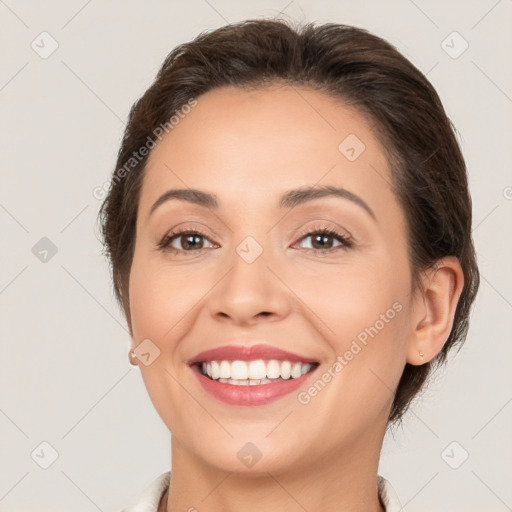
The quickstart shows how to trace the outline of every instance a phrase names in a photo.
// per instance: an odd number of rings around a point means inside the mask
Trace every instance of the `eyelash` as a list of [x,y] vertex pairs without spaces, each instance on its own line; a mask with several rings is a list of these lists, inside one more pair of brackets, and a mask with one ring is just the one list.
[[[335,229],[324,226],[316,226],[318,227],[307,229],[300,233],[299,237],[299,241],[309,236],[318,235],[330,236],[336,239],[341,243],[338,246],[326,249],[305,248],[304,250],[322,254],[326,254],[335,252],[341,249],[349,249],[353,247],[353,242],[351,238],[339,232]],[[188,250],[177,249],[169,247],[173,240],[184,234],[191,235],[196,235],[209,240],[209,237],[204,233],[195,229],[184,229],[172,232],[165,235],[162,240],[158,243],[158,248],[165,252],[172,252],[176,255],[180,253],[185,253],[200,252],[209,249],[204,247],[196,250]]]
[[341,233],[335,229],[325,226],[315,226],[317,227],[307,229],[303,231],[299,234],[299,241],[309,236],[316,235],[323,235],[332,237],[336,239],[340,242],[340,246],[324,249],[306,248],[305,251],[311,251],[322,254],[326,254],[330,253],[335,252],[341,249],[349,249],[353,247],[353,242],[350,237]]

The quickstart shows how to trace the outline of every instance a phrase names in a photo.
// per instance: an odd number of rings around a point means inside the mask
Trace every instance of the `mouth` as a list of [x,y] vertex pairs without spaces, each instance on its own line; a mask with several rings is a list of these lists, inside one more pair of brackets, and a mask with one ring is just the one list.
[[200,354],[188,362],[189,366],[193,371],[205,391],[218,400],[231,405],[263,405],[290,394],[304,384],[315,371],[320,362],[266,345],[259,345],[250,347],[230,345],[222,348],[210,350]]
[[287,360],[267,360],[259,359],[251,361],[234,360],[208,361],[200,362],[195,364],[198,371],[205,377],[213,381],[234,386],[246,386],[267,385],[288,380],[293,380],[298,379],[312,371],[319,364],[315,362],[311,363],[294,362]]

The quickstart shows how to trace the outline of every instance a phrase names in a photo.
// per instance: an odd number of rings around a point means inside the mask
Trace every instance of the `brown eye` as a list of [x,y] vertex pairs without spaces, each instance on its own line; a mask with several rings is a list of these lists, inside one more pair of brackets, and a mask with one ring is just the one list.
[[302,247],[307,250],[320,251],[330,251],[335,250],[338,248],[349,248],[353,245],[347,237],[333,229],[320,229],[322,230],[310,231],[301,237],[301,242],[311,238],[310,247]]
[[163,240],[159,243],[159,247],[163,250],[169,250],[173,249],[177,251],[186,252],[192,252],[208,248],[205,244],[205,239],[213,246],[207,237],[203,234],[197,231],[192,231],[183,231],[166,235]]
[[181,234],[176,239],[181,243],[184,250],[197,249],[203,248],[204,241],[202,235],[192,234]]
[[324,234],[316,234],[314,235],[310,235],[312,242],[311,244],[313,248],[318,249],[325,249],[332,248],[334,241],[332,235]]

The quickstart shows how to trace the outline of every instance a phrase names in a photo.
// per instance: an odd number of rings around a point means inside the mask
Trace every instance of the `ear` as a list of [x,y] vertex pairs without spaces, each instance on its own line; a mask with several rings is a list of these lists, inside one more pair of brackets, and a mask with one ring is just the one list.
[[459,260],[453,256],[448,256],[439,260],[433,268],[428,270],[422,277],[423,290],[419,289],[413,302],[412,323],[412,330],[407,351],[406,361],[412,365],[421,365],[434,359],[441,351],[448,338],[452,328],[456,308],[463,289],[464,281],[463,272]]

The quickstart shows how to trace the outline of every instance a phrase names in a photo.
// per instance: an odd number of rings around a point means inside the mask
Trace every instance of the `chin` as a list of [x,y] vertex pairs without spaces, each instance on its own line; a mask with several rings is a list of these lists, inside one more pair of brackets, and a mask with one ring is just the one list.
[[276,475],[288,472],[292,469],[297,470],[300,465],[301,454],[300,450],[304,445],[294,433],[290,438],[295,442],[286,447],[280,442],[272,442],[263,434],[258,438],[244,437],[244,441],[236,438],[224,443],[215,443],[215,449],[204,450],[202,445],[196,453],[206,464],[217,470],[242,476],[255,477],[268,477],[268,473]]

